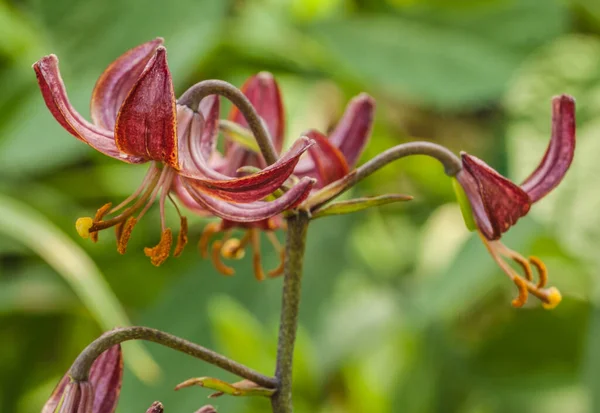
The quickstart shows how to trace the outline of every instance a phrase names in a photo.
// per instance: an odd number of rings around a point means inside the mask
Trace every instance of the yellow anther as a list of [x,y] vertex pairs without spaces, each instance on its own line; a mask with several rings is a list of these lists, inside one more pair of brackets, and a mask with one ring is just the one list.
[[93,221],[91,217],[82,217],[77,219],[76,224],[76,229],[78,233],[82,238],[87,239],[90,237],[90,230],[93,224]]
[[551,287],[546,290],[547,298],[547,303],[545,300],[542,304],[543,308],[546,309],[554,309],[561,302],[562,298],[562,296],[559,290],[555,287]]
[[203,258],[208,258],[208,248],[210,240],[213,235],[221,231],[221,223],[210,223],[206,225],[201,235],[198,245],[199,250]]
[[137,222],[136,217],[130,217],[123,225],[121,228],[118,228],[117,233],[118,237],[117,242],[117,251],[121,254],[125,254],[128,242],[130,238],[133,228]]
[[542,288],[546,285],[548,280],[547,271],[545,264],[538,258],[534,256],[530,256],[529,259],[530,263],[536,267],[538,273],[538,277],[539,277],[537,286],[538,288]]
[[518,288],[519,294],[512,302],[513,307],[519,308],[523,306],[527,302],[528,294],[527,282],[519,277],[515,277],[513,281]]
[[182,253],[184,248],[188,241],[188,227],[187,218],[181,215],[180,220],[180,229],[176,245],[173,256],[178,257]]
[[[98,209],[93,220],[94,224],[100,222],[109,211],[112,205],[112,203],[107,203]],[[94,243],[98,241],[98,230],[90,232],[90,238]]]
[[221,249],[221,255],[225,258],[230,259],[234,259],[238,260],[243,258],[245,255],[245,250],[242,244],[239,239],[233,238],[225,241]]
[[530,263],[521,256],[516,253],[515,253],[509,258],[512,258],[514,262],[516,262],[523,269],[525,277],[529,282],[533,281],[533,274],[531,268]]
[[154,247],[148,247],[144,248],[144,254],[151,259],[151,263],[156,266],[160,266],[169,256],[172,245],[172,232],[169,227],[162,232],[160,242]]
[[220,258],[220,252],[222,248],[223,243],[220,241],[215,241],[212,245],[211,253],[211,257],[214,267],[222,274],[227,276],[231,276],[235,274],[235,270],[228,266],[223,263]]

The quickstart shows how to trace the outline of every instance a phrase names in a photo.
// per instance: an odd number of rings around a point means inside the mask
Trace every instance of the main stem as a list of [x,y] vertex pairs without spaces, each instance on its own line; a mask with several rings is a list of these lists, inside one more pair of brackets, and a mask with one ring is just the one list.
[[293,413],[292,398],[292,383],[293,357],[298,321],[299,308],[301,296],[301,284],[306,238],[309,216],[302,211],[297,214],[287,218],[286,256],[281,315],[278,343],[276,371],[275,375],[278,385],[276,393],[272,396],[271,401],[273,413]]

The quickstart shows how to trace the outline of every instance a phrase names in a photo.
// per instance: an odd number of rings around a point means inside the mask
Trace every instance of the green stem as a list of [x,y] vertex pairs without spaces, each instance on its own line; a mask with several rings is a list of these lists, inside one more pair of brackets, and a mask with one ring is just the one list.
[[277,361],[275,377],[278,383],[277,392],[272,396],[271,401],[273,413],[292,413],[292,377],[293,357],[298,321],[299,308],[301,296],[301,282],[307,230],[309,218],[305,212],[301,211],[297,214],[287,218],[287,226],[286,255],[280,326],[278,342]]
[[219,367],[234,374],[268,388],[275,388],[277,384],[275,379],[261,374],[254,370],[199,345],[161,331],[150,328],[136,326],[112,330],[107,332],[88,345],[80,354],[74,362],[69,372],[72,379],[76,381],[87,381],[91,366],[98,356],[111,347],[122,342],[132,340],[144,340],[154,342],[192,356]]

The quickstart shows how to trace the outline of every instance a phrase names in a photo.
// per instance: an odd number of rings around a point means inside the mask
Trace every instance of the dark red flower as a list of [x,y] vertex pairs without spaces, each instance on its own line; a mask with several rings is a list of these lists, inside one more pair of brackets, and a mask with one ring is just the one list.
[[[527,259],[503,245],[499,240],[503,234],[530,210],[532,204],[541,199],[559,184],[565,175],[573,159],[575,146],[575,100],[569,96],[563,95],[552,99],[552,134],[548,148],[540,164],[532,174],[519,186],[502,176],[478,158],[465,153],[461,153],[463,168],[456,177],[467,196],[475,223],[483,241],[494,259],[506,274],[516,283],[520,291],[519,297],[513,301],[513,305],[520,306],[525,303],[528,291],[542,300],[546,308],[553,308],[560,302],[561,296],[556,288],[544,288],[547,278],[545,266],[537,257]],[[525,279],[518,275],[503,258],[511,259],[518,263],[525,271]],[[539,283],[533,284],[530,263],[537,268],[540,276]]]
[[[215,138],[214,132],[218,121],[219,101],[215,96],[207,98],[200,105],[207,110],[205,118],[188,108],[176,105],[171,76],[167,63],[166,50],[161,45],[163,39],[156,39],[128,51],[109,66],[98,80],[92,96],[92,123],[85,120],[70,104],[58,68],[58,59],[53,55],[44,57],[33,65],[45,103],[58,122],[70,133],[106,155],[130,163],[153,162],[139,189],[117,207],[107,204],[100,208],[93,219],[88,217],[78,220],[77,229],[82,236],[97,241],[98,231],[111,227],[116,227],[119,252],[124,253],[133,227],[155,201],[159,200],[162,232],[159,245],[144,250],[154,265],[160,265],[170,254],[173,236],[165,221],[164,207],[175,177],[179,175],[195,201],[217,215],[243,222],[270,218],[302,201],[312,186],[311,179],[304,179],[274,202],[259,201],[274,192],[288,179],[301,155],[311,145],[308,139],[301,139],[278,161],[256,173],[241,177],[227,176],[208,166],[204,156],[211,153]],[[181,228],[174,254],[178,256],[187,240],[187,221],[181,216]],[[104,218],[110,215],[117,215],[109,219]]]

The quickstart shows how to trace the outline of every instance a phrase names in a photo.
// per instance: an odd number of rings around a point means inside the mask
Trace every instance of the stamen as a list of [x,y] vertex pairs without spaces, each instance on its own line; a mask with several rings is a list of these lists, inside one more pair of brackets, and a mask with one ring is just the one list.
[[530,256],[529,259],[532,265],[536,267],[538,274],[538,282],[537,286],[538,288],[542,288],[546,285],[548,280],[547,269],[545,265],[539,258],[534,256]]
[[526,260],[521,256],[517,254],[518,255],[512,255],[510,258],[515,262],[520,265],[520,266],[523,270],[525,275],[525,277],[529,282],[533,281],[533,275],[529,262]]
[[223,245],[223,241],[216,241],[212,244],[211,257],[212,261],[215,268],[222,274],[226,276],[231,276],[235,274],[235,270],[232,268],[224,264],[221,260],[220,252]]
[[267,273],[269,277],[276,277],[281,275],[284,273],[285,265],[285,250],[282,246],[277,237],[273,232],[267,231],[266,233],[267,237],[280,257],[280,262],[278,266],[272,270]]
[[187,218],[183,216],[180,216],[180,229],[178,235],[177,241],[173,255],[175,257],[180,256],[184,249],[184,248],[188,241],[188,225]]
[[519,294],[517,298],[513,299],[512,303],[513,307],[519,308],[523,306],[527,301],[528,295],[527,282],[520,277],[517,277],[513,280],[519,291]]
[[121,254],[125,254],[128,243],[134,226],[136,225],[137,221],[135,217],[131,217],[122,225],[122,229],[119,231],[120,235],[117,240],[117,251]]
[[206,225],[201,235],[198,245],[199,250],[203,258],[207,258],[209,254],[208,253],[208,247],[210,240],[214,234],[219,233],[222,229],[221,222],[214,222]]
[[142,182],[133,194],[132,194],[118,205],[110,210],[111,214],[121,209],[127,205],[140,195],[146,188],[151,181],[160,169],[156,166],[156,162],[152,162],[152,163]]
[[260,251],[260,234],[258,230],[254,229],[251,229],[247,231],[250,233],[253,252],[253,265],[255,278],[259,281],[263,281],[266,278],[262,267]]
[[[159,191],[164,188],[165,182],[169,182],[167,188],[171,187],[170,186],[170,180],[168,180],[171,174],[172,168],[164,168],[159,177],[158,181],[152,191],[148,191],[150,195],[144,207],[137,217],[138,221],[140,220],[154,203]],[[161,226],[164,226],[163,215],[164,217],[164,206],[161,210]],[[165,228],[161,228],[164,233]]]
[[[112,205],[112,203],[107,203],[98,209],[93,220],[94,224],[100,222],[103,218],[108,212]],[[90,238],[92,242],[96,243],[98,240],[98,231],[94,231],[90,233]]]
[[562,299],[562,295],[558,289],[554,287],[550,287],[549,289],[546,289],[546,301],[542,302],[542,305],[544,309],[554,309],[560,303]]
[[172,244],[172,232],[169,227],[162,232],[160,242],[154,247],[148,247],[144,248],[144,252],[146,256],[150,257],[152,265],[159,266],[169,257]]

